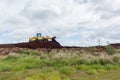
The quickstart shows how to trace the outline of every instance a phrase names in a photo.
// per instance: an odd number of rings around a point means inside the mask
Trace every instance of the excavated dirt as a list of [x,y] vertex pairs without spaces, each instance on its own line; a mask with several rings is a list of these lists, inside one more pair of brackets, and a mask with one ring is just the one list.
[[24,50],[34,49],[38,49],[44,51],[49,51],[53,49],[59,49],[63,47],[55,40],[51,41],[41,42],[37,41],[27,42],[12,44],[0,44],[0,56],[3,55],[1,56],[6,55],[8,55],[10,53],[18,53],[21,49]]
[[112,46],[117,49],[120,49],[120,43],[115,43],[117,44],[109,44]]
[[15,47],[26,48],[36,49],[37,48],[53,48],[51,49],[56,48],[61,48],[62,46],[56,41],[57,42],[51,41],[45,42],[33,41],[35,42],[23,43],[15,44]]
[[50,49],[57,48],[61,48],[62,47],[57,41],[53,41],[41,42],[37,41],[33,41],[31,42],[27,42],[14,44],[2,44],[1,43],[0,48],[12,48],[16,47],[23,48],[29,48],[33,49],[40,48],[52,48]]
[[[86,47],[82,47],[68,46],[61,46],[60,43],[59,43],[55,40],[53,41],[41,42],[37,41],[29,42],[20,43],[12,44],[0,44],[0,57],[2,55],[4,58],[4,55],[8,55],[10,53],[17,53],[21,50],[38,49],[36,50],[43,51],[48,51],[48,52],[52,50],[53,49],[58,49],[67,50],[71,49],[78,50],[83,50],[88,52],[92,50],[93,49],[94,49],[98,52],[102,52],[105,51],[105,46],[100,46]],[[120,49],[120,43],[115,43],[117,44],[109,44],[112,46],[117,49]]]

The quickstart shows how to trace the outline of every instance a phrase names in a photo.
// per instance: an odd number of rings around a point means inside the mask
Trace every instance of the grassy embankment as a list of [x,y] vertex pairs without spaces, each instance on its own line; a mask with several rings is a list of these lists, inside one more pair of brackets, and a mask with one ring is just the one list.
[[0,80],[119,80],[120,78],[120,50],[112,51],[111,51],[108,49],[107,53],[105,52],[100,53],[95,51],[94,49],[90,49],[90,52],[86,52],[81,50],[79,51],[72,49],[70,50],[53,50],[50,52],[45,51],[29,50],[28,51],[20,50],[19,53],[15,54],[13,53],[9,54],[7,58],[3,59],[0,59]]

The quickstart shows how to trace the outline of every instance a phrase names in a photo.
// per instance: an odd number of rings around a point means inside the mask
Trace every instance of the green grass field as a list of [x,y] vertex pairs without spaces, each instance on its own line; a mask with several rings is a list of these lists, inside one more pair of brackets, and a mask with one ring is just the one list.
[[[94,52],[87,53],[84,51],[78,51],[74,50],[70,49],[72,50],[53,50],[50,52],[44,51],[30,50],[24,51],[26,50],[20,50],[19,53],[13,54],[12,53],[7,56],[6,58],[2,59],[0,59],[0,80],[119,80],[120,78],[120,55],[119,51],[114,54],[110,55],[109,54],[105,52],[101,53],[97,52],[93,53]],[[102,55],[97,55],[100,54]]]

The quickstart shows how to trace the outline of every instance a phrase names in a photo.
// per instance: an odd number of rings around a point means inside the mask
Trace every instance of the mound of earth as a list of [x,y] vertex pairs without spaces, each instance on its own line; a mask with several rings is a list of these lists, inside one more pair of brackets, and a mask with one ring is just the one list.
[[61,48],[62,46],[56,41],[51,41],[41,42],[37,41],[34,41],[30,42],[19,43],[13,44],[2,44],[1,43],[0,48],[12,48],[16,47],[23,48],[29,48],[33,49],[40,48]]
[[57,41],[53,41],[41,42],[37,41],[33,41],[31,42],[25,43],[21,43],[15,44],[15,47],[26,48],[30,48],[34,49],[39,48],[61,48],[62,47]]
[[120,49],[120,43],[117,43],[113,44],[109,44],[112,46],[117,49]]

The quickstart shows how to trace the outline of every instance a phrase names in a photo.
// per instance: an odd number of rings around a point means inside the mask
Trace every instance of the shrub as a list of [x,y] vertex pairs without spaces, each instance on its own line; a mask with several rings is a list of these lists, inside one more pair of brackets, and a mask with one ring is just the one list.
[[107,45],[105,48],[106,52],[110,55],[112,55],[116,53],[116,49],[111,46],[112,45]]

